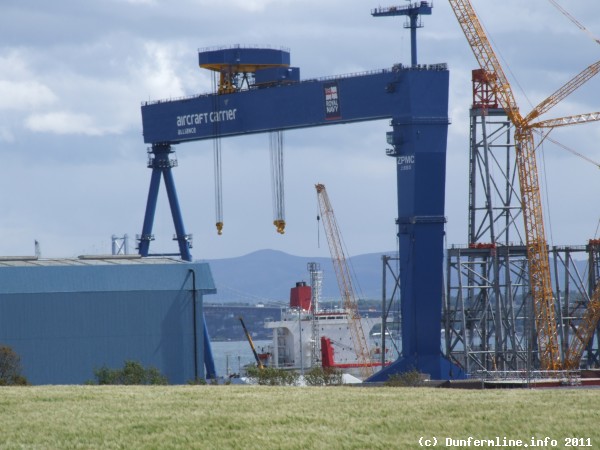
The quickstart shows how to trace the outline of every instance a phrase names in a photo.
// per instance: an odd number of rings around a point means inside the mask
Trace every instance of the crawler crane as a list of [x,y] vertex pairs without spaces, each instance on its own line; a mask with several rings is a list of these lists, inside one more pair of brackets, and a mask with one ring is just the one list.
[[515,145],[525,229],[531,288],[538,341],[539,358],[542,370],[578,369],[582,353],[592,335],[600,316],[600,286],[596,287],[580,327],[568,350],[563,365],[559,349],[555,308],[551,283],[547,244],[544,228],[533,131],[541,128],[552,129],[556,127],[600,120],[600,112],[534,122],[538,117],[545,113],[586,82],[600,71],[600,62],[591,65],[536,107],[525,117],[521,115],[510,84],[475,12],[470,0],[448,0],[480,66],[488,76],[490,85],[515,128]]
[[331,254],[332,261],[335,271],[339,287],[348,316],[348,320],[352,341],[361,371],[361,375],[365,379],[374,374],[373,367],[369,363],[370,358],[367,341],[361,323],[358,311],[357,302],[348,266],[342,245],[340,234],[334,214],[325,186],[317,183],[316,188],[318,198],[320,214],[322,218]]

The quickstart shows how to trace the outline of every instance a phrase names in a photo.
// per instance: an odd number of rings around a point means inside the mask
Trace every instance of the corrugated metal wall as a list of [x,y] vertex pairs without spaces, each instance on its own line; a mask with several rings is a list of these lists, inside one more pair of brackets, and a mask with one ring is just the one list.
[[[203,377],[202,299],[204,294],[216,292],[208,264],[173,262],[162,263],[74,266],[0,267],[0,344],[12,347],[20,355],[24,374],[32,384],[75,384],[94,379],[94,369],[106,365],[112,368],[121,368],[125,360],[135,360],[146,366],[154,366],[174,384],[184,383],[195,378],[195,360],[198,360],[198,375]],[[193,298],[193,278],[190,270],[196,271],[196,337],[194,335]]]

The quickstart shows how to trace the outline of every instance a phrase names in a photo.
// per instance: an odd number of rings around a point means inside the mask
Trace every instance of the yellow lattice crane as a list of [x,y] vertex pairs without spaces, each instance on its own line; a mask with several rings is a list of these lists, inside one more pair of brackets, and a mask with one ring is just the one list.
[[[533,300],[540,363],[543,370],[559,370],[563,368],[558,340],[556,317],[550,274],[547,243],[545,236],[541,198],[535,152],[536,148],[533,132],[536,128],[551,128],[567,125],[584,123],[600,120],[600,112],[544,121],[532,122],[545,113],[600,71],[600,61],[587,68],[523,117],[520,112],[510,84],[478,18],[470,0],[448,0],[481,68],[487,73],[490,86],[515,128],[514,138],[522,204],[530,278],[530,284]],[[578,365],[583,349],[591,337],[591,333],[582,331],[582,336],[575,339],[573,349],[569,348],[566,360],[576,359]],[[600,316],[600,289],[597,288],[590,302],[588,326],[594,328]]]
[[372,363],[370,365],[370,358],[368,346],[358,311],[357,299],[355,294],[350,273],[344,252],[340,233],[326,189],[323,184],[316,184],[316,188],[320,212],[327,238],[332,260],[344,306],[348,315],[348,321],[354,348],[363,379],[365,379],[374,374]]

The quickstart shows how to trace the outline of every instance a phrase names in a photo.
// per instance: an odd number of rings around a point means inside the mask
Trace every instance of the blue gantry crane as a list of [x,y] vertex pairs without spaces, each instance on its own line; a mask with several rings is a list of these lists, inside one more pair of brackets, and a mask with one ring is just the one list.
[[[402,355],[395,363],[371,377],[372,381],[386,379],[389,374],[416,369],[438,379],[459,378],[463,373],[442,355],[440,347],[443,280],[443,253],[446,152],[448,113],[449,73],[445,64],[417,65],[404,66],[398,63],[389,68],[350,75],[300,81],[300,69],[290,66],[290,51],[280,49],[235,47],[199,51],[199,65],[220,73],[218,92],[175,100],[146,102],[141,106],[144,142],[151,146],[149,150],[152,174],[139,251],[142,256],[148,256],[152,235],[152,227],[161,177],[164,178],[182,259],[191,260],[191,241],[185,230],[171,171],[175,165],[170,156],[175,145],[198,140],[217,139],[248,134],[388,119],[392,130],[387,133],[388,154],[397,166],[397,201],[402,310]],[[419,2],[419,13],[430,13],[428,2]]]

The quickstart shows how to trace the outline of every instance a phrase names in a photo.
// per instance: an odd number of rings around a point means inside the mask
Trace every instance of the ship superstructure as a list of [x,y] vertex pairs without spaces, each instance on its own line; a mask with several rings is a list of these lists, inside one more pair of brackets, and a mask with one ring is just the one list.
[[[262,354],[264,364],[273,367],[301,371],[316,367],[332,367],[359,377],[361,367],[352,340],[349,311],[343,308],[322,309],[313,307],[311,286],[307,286],[305,282],[299,282],[290,290],[290,304],[281,312],[281,320],[265,321],[265,328],[272,330],[272,342]],[[364,314],[359,319],[368,337],[370,359],[365,363],[374,368],[382,367],[380,340],[370,331],[378,328],[381,318]],[[390,356],[389,361],[395,359]]]

